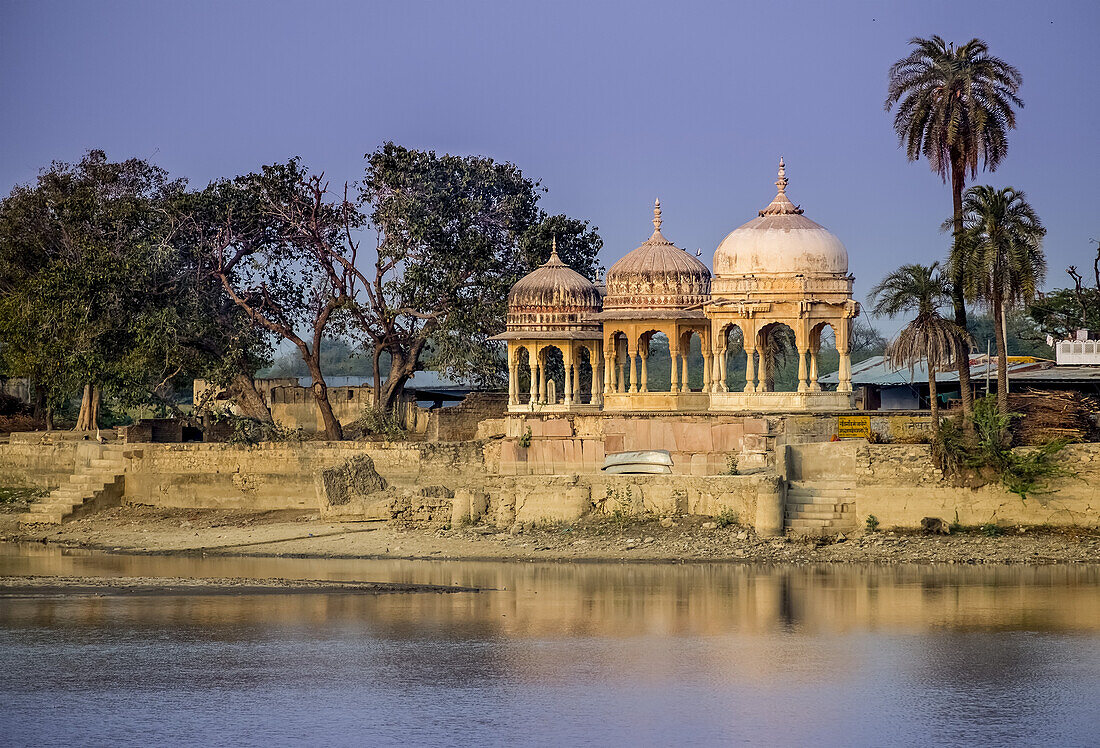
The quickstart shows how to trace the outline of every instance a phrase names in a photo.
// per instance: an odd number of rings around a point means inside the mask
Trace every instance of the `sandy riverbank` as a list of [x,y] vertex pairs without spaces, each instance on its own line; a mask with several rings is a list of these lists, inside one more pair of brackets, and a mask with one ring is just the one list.
[[1100,563],[1100,532],[1093,530],[1061,530],[1004,528],[1004,534],[993,538],[975,531],[943,536],[885,532],[863,533],[842,540],[759,538],[750,529],[734,525],[716,528],[711,518],[691,516],[676,517],[617,520],[610,518],[587,519],[568,525],[528,528],[516,535],[486,527],[434,529],[381,522],[329,522],[312,513],[173,510],[124,506],[57,526],[19,526],[14,512],[0,512],[0,539],[120,552],[152,554],[270,556],[326,558],[368,558],[572,561],[697,561],[843,563]]

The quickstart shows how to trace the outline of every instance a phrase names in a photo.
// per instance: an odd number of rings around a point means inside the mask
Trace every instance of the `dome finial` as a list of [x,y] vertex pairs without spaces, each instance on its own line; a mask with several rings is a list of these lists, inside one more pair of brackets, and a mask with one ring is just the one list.
[[778,174],[778,178],[775,184],[778,188],[778,194],[785,194],[785,189],[788,183],[785,173],[785,165],[783,157],[780,155]]
[[659,231],[662,223],[660,203],[659,198],[655,200],[653,224],[655,228],[655,231]]
[[786,195],[785,192],[788,181],[786,175],[784,158],[781,156],[779,161],[778,176],[775,184],[779,190],[772,202],[764,209],[758,212],[760,216],[771,215],[795,215],[802,214],[802,209],[792,203]]
[[556,233],[552,237],[552,249],[550,257],[548,262],[560,262],[560,258],[557,253],[556,244]]

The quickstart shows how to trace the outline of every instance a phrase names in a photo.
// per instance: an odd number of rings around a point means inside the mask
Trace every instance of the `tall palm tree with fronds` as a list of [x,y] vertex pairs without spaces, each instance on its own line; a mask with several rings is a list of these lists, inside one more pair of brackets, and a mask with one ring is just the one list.
[[908,264],[891,273],[872,289],[868,299],[874,314],[894,317],[905,312],[915,312],[915,316],[886,348],[886,361],[895,367],[907,366],[912,374],[918,362],[925,361],[927,365],[933,428],[939,428],[939,413],[936,374],[950,364],[959,349],[970,344],[970,337],[964,328],[941,316],[939,309],[950,300],[950,286],[940,269],[937,261],[928,266]]
[[998,387],[997,394],[998,406],[1002,413],[1007,413],[1007,355],[1004,326],[1004,312],[1020,304],[1034,300],[1038,288],[1045,276],[1046,262],[1041,246],[1046,231],[1033,207],[1028,203],[1024,192],[1008,187],[999,190],[991,186],[979,185],[966,190],[963,203],[963,232],[960,238],[958,257],[953,256],[952,263],[966,264],[958,273],[967,279],[966,292],[968,297],[986,304],[993,319],[998,355],[997,378]]
[[[1023,79],[1020,72],[1010,64],[990,54],[986,43],[977,38],[957,47],[934,35],[931,39],[917,38],[910,39],[911,53],[890,67],[888,95],[884,104],[887,112],[895,107],[894,128],[910,162],[924,158],[945,183],[950,179],[953,202],[953,232],[956,245],[962,229],[962,198],[967,177],[974,178],[980,166],[994,172],[1007,154],[1007,132],[1016,127],[1015,108],[1023,108],[1023,103],[1017,94]],[[953,272],[956,268],[952,264],[951,281],[955,323],[965,329],[967,321],[964,297],[966,280]],[[969,414],[972,407],[968,351],[960,348],[957,359],[964,413]]]

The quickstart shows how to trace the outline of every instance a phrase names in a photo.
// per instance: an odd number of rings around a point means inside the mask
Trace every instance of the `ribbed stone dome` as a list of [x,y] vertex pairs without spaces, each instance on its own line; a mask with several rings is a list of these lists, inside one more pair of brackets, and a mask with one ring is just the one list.
[[704,303],[710,292],[710,272],[702,262],[666,239],[660,231],[661,219],[659,199],[654,208],[654,232],[647,241],[612,265],[606,276],[607,295],[604,301],[604,309],[679,309]]
[[774,200],[757,217],[736,229],[725,237],[714,254],[714,272],[716,277],[763,274],[844,275],[848,273],[848,258],[846,248],[837,237],[820,225],[804,216],[802,209],[794,205],[785,194],[786,185],[785,166],[781,158],[777,186],[779,190]]
[[544,264],[519,280],[511,289],[508,295],[507,330],[543,330],[567,328],[585,324],[584,316],[601,312],[601,297],[595,285],[589,280],[562,262],[556,251],[555,241],[549,260]]

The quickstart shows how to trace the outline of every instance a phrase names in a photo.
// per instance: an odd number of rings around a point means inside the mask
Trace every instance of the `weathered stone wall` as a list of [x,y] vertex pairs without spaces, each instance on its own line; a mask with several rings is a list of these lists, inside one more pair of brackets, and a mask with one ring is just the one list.
[[1050,485],[1052,492],[1023,499],[997,483],[974,488],[958,485],[955,479],[942,473],[933,463],[930,445],[868,444],[862,441],[800,445],[787,450],[787,469],[792,480],[836,482],[850,487],[860,523],[873,514],[884,528],[919,527],[922,517],[934,517],[971,526],[989,523],[1012,525],[1100,526],[1100,444],[1081,444],[1068,446],[1058,458],[1077,476],[1058,479]]
[[491,482],[488,516],[500,527],[507,527],[513,522],[569,522],[591,512],[611,514],[617,511],[627,515],[651,514],[664,515],[687,514],[715,515],[728,510],[737,514],[739,521],[752,525],[755,520],[759,493],[773,490],[773,482],[763,475],[698,477],[671,475],[600,475],[505,476]]
[[78,446],[90,443],[74,439],[55,437],[53,432],[13,433],[8,443],[0,443],[0,486],[31,486],[53,489],[68,481],[69,476],[74,472],[78,458]]
[[315,477],[321,470],[340,465],[353,456],[365,454],[371,457],[379,473],[395,486],[408,487],[436,484],[451,487],[485,479],[483,444],[475,442],[457,444],[334,442],[266,443],[254,447],[220,444],[143,445],[137,448],[126,477],[126,500],[131,503],[190,508],[291,509],[317,509]]
[[427,433],[428,438],[434,441],[461,441],[479,438],[478,427],[482,421],[502,418],[507,408],[507,393],[470,393],[462,402],[457,405],[435,409],[431,413]]

